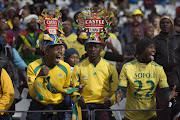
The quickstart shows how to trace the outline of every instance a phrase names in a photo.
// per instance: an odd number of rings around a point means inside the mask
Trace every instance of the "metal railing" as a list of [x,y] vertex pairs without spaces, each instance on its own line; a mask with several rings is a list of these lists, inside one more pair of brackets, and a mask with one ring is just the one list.
[[[82,112],[88,112],[88,120],[95,120],[96,114],[96,112],[105,111],[162,111],[168,109],[168,108],[164,109],[95,109],[90,111],[89,109],[82,109]],[[72,110],[37,110],[33,111],[0,111],[1,114],[1,112],[10,113],[30,113],[34,112],[39,113],[39,112],[46,113],[61,112],[65,112],[63,113],[67,112],[72,113]]]

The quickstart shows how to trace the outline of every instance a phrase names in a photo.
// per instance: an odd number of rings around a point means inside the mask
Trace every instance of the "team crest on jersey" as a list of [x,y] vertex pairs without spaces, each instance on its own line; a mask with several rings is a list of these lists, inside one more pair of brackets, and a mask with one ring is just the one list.
[[142,66],[143,69],[146,69],[146,66]]
[[57,77],[57,79],[62,79],[62,74],[59,74]]
[[28,82],[32,81],[31,80],[30,76],[28,79]]
[[83,81],[84,80],[87,80],[87,76],[82,76]]

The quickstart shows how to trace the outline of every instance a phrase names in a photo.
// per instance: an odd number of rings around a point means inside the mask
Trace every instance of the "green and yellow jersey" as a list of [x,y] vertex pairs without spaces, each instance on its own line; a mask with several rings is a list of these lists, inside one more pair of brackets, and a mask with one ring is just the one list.
[[64,42],[66,43],[68,48],[69,48],[69,44],[70,44],[77,40],[77,35],[73,33],[71,33],[71,34],[64,38]]
[[83,93],[81,93],[81,96],[84,96],[85,103],[89,103],[104,104],[104,101],[105,97],[110,98],[112,104],[116,103],[115,102],[115,93],[118,87],[118,75],[115,66],[114,66],[105,60],[106,59],[101,58],[98,64],[95,66],[91,63],[89,62],[89,58],[87,58],[85,59],[74,67],[72,77],[72,81],[73,87],[75,87],[80,84],[84,84],[86,85],[83,90]]
[[[156,109],[156,102],[155,91],[158,84],[160,88],[164,88],[168,87],[167,79],[164,71],[162,66],[158,65],[157,63],[153,61],[147,64],[138,62],[139,61],[136,60],[129,62],[124,65],[120,74],[120,77],[119,86],[123,87],[127,87],[127,98],[126,105],[125,109]],[[126,117],[131,120],[146,120],[148,119],[156,116],[156,111],[125,111],[125,117]]]
[[64,97],[62,93],[62,91],[70,86],[71,76],[71,71],[70,66],[66,63],[62,61],[59,62],[58,65],[56,65],[52,68],[49,69],[49,73],[47,76],[43,76],[37,77],[41,69],[45,64],[42,58],[41,58],[29,64],[27,70],[27,81],[30,95],[35,99],[41,103],[45,105],[48,104],[57,104],[61,103],[64,99]]

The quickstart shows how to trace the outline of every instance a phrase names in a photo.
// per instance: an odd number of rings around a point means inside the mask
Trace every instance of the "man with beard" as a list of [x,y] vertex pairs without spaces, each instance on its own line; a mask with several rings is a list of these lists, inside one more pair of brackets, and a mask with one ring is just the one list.
[[[29,110],[62,110],[67,109],[66,103],[64,100],[64,96],[67,93],[63,90],[70,86],[71,76],[71,70],[69,65],[61,60],[59,59],[64,56],[62,56],[62,45],[63,45],[56,35],[50,34],[44,34],[44,39],[42,45],[43,45],[44,57],[37,60],[29,64],[27,70],[27,80],[29,91],[30,96],[33,98],[29,108]],[[27,118],[27,120],[45,120],[54,119],[63,120],[64,116],[64,114],[60,112],[58,113],[37,113],[33,112],[35,113],[28,113]]]
[[19,35],[17,39],[16,49],[17,49],[22,58],[25,62],[27,65],[37,59],[40,58],[40,55],[35,55],[40,52],[40,44],[43,38],[43,32],[39,30],[36,29],[36,25],[38,20],[38,16],[33,14],[31,15],[30,15],[26,17],[25,18],[23,23],[25,23],[23,24],[27,26],[27,27],[28,28],[21,33]]
[[[159,86],[165,101],[169,101],[173,98],[177,96],[178,93],[175,91],[176,87],[175,86],[171,92],[170,90],[167,82],[167,78],[164,71],[162,66],[161,66],[152,60],[154,60],[154,56],[156,52],[155,44],[152,40],[148,38],[144,38],[137,43],[136,47],[137,59],[129,62],[124,65],[120,74],[119,88],[118,89],[116,98],[117,98],[118,105],[122,98],[126,97],[126,93],[127,91],[127,96],[126,105],[125,109],[156,109],[156,87]],[[158,119],[157,118],[156,111],[125,111],[125,119],[123,120],[160,120]]]
[[[157,53],[155,56],[155,60],[158,64],[162,65],[165,71],[167,78],[167,80],[171,90],[172,90],[174,85],[174,80],[172,76],[176,74],[173,74],[173,69],[174,71],[175,67],[180,65],[180,34],[175,31],[174,28],[174,23],[171,17],[167,15],[165,15],[161,17],[160,22],[160,26],[161,30],[160,34],[156,37],[154,39],[155,42],[157,47]],[[157,98],[158,108],[167,108],[168,106],[168,102],[164,101],[160,94],[159,89],[157,89]],[[158,112],[159,120],[169,120],[170,117],[168,113],[170,111],[160,111]]]
[[[88,57],[74,67],[72,77],[72,81],[73,87],[79,86],[80,84],[84,84],[84,87],[82,87],[82,92],[80,89],[81,97],[78,102],[83,109],[87,109],[91,110],[98,109],[107,109],[112,105],[115,103],[115,93],[117,89],[118,81],[118,75],[115,66],[114,66],[101,57],[100,56],[101,51],[103,50],[104,44],[104,39],[99,37],[99,33],[90,33],[89,37],[85,46],[87,51]],[[96,119],[97,120],[112,120],[112,117],[113,118],[109,112],[105,111],[100,111],[102,112],[97,112]],[[87,120],[87,114],[83,114],[83,120]]]

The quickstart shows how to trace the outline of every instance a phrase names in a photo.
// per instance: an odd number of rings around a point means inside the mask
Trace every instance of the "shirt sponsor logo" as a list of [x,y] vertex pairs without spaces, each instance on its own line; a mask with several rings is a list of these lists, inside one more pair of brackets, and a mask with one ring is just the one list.
[[62,77],[62,74],[59,74],[57,77],[57,79],[62,79],[63,75]]
[[84,80],[87,80],[87,76],[82,76],[83,81]]
[[154,74],[146,73],[135,73],[135,78],[155,78],[155,74],[153,73]]

